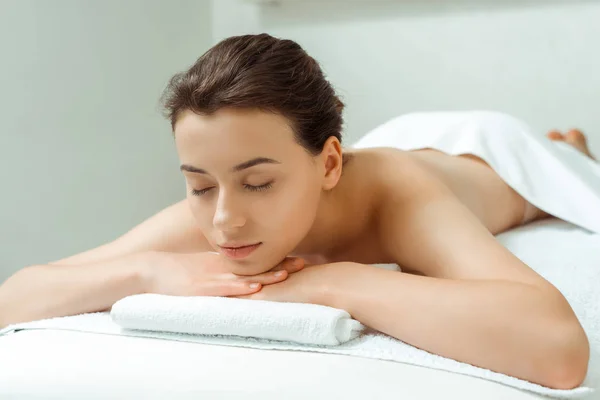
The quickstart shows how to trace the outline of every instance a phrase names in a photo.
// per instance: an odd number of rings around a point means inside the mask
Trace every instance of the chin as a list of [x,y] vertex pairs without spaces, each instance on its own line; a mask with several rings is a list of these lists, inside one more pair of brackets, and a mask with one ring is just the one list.
[[252,260],[248,259],[244,260],[231,260],[235,266],[232,272],[237,275],[242,276],[251,276],[261,274],[267,272],[278,264],[278,262],[273,263],[259,258],[256,260]]
[[280,257],[268,259],[263,258],[259,261],[251,262],[253,263],[244,270],[248,271],[253,271],[250,275],[256,275],[268,272],[275,267],[287,257],[285,255]]
[[240,268],[236,271],[232,271],[235,275],[242,276],[253,276],[262,274],[268,272],[270,269],[246,267],[242,267],[244,268]]
[[[289,252],[274,251],[272,248],[264,248],[264,243],[261,247],[247,257],[240,259],[230,259],[230,262],[235,266],[232,272],[237,275],[244,276],[251,276],[261,274],[269,271],[283,261],[288,256]],[[280,254],[275,257],[274,254]]]

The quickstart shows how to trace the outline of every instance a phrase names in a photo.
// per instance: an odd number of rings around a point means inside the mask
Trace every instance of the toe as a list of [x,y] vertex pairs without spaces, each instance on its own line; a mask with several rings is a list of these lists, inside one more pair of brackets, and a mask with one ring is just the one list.
[[579,143],[584,144],[586,143],[586,138],[585,136],[580,130],[576,129],[573,129],[569,130],[566,136],[567,141],[575,143]]
[[553,130],[549,132],[548,132],[546,136],[550,139],[553,140],[564,140],[565,138],[561,132],[557,130]]
[[572,129],[567,133],[566,138],[566,142],[586,155],[591,158],[595,160],[595,159],[590,152],[589,148],[588,148],[586,136],[581,131],[576,129]]

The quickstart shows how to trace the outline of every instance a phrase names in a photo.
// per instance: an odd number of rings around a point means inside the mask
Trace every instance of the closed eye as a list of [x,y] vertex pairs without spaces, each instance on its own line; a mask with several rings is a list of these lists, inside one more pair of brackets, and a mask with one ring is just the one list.
[[209,190],[212,188],[208,188],[199,190],[193,189],[191,190],[191,194],[195,196],[200,196],[204,194]]
[[[273,182],[269,182],[267,183],[262,185],[256,186],[244,184],[244,186],[247,190],[255,192],[267,190],[271,188]],[[194,189],[191,190],[191,194],[195,196],[199,196],[203,195],[213,188],[211,187],[207,188],[198,190]]]
[[272,187],[272,183],[274,182],[269,182],[263,185],[255,186],[245,184],[244,187],[249,190],[252,191],[260,191],[267,190]]

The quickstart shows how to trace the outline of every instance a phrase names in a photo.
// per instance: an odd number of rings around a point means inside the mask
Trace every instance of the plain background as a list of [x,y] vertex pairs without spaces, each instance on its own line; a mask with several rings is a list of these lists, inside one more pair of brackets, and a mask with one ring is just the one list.
[[178,169],[178,162],[169,122],[160,115],[159,98],[170,77],[192,64],[211,44],[209,1],[105,0],[0,0],[0,47],[2,51],[0,81],[0,177],[2,195],[0,199],[0,281],[26,265],[50,262],[111,241],[159,210],[185,197],[185,183]]
[[0,46],[2,50],[0,81],[0,176],[2,187],[0,201],[0,282],[22,267],[53,261],[111,241],[148,217],[185,196],[185,188],[168,122],[160,114],[159,97],[170,76],[188,67],[215,42],[229,35],[264,32],[298,41],[320,63],[346,104],[346,145],[387,119],[406,112],[429,110],[493,109],[510,113],[530,123],[540,135],[553,128],[581,127],[590,137],[591,148],[600,155],[600,121],[597,117],[600,100],[600,53],[600,3],[596,1],[478,1],[460,0],[439,2],[401,1],[308,1],[288,0],[270,6],[247,0],[127,0],[0,0]]

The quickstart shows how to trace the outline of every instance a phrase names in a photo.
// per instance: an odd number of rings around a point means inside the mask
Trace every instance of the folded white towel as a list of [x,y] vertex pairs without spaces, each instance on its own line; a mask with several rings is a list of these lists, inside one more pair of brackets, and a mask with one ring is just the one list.
[[228,335],[259,338],[299,343],[309,345],[339,345],[355,338],[364,330],[365,326],[350,316],[345,310],[320,305],[304,303],[289,303],[222,297],[200,296],[190,297],[153,294],[141,294],[127,297],[120,300],[113,305],[111,312],[111,319],[123,328],[141,330],[209,335]]

